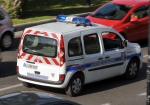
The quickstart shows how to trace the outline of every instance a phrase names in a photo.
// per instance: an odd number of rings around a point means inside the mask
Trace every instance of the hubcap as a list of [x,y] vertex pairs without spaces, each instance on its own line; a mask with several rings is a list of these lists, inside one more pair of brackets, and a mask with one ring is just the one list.
[[132,63],[129,69],[129,73],[131,77],[134,77],[136,75],[138,67],[137,69],[137,63],[133,62],[135,63]]
[[7,35],[5,35],[2,40],[2,45],[6,48],[8,48],[12,43],[12,41],[11,36]]
[[77,78],[73,81],[72,86],[72,90],[74,93],[78,93],[81,89],[82,83],[80,78]]

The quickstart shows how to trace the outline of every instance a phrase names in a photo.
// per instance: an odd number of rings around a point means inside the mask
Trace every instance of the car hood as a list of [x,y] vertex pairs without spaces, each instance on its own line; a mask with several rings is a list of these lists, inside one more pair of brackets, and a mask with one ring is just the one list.
[[132,43],[128,42],[127,52],[130,51],[128,52],[133,51],[134,52],[135,51],[137,53],[142,53],[142,51],[140,45],[137,43]]
[[99,18],[93,17],[89,15],[90,16],[85,17],[87,18],[92,22],[105,25],[107,26],[111,26],[116,27],[119,23],[120,25],[120,20],[111,20]]

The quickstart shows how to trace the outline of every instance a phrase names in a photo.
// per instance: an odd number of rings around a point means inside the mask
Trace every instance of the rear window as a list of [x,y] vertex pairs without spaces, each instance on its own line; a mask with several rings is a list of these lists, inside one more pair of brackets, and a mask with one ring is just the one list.
[[40,56],[53,57],[53,58],[57,56],[56,53],[57,55],[57,40],[51,38],[40,36],[31,35],[27,35],[24,37],[23,46],[23,52],[25,52],[31,54],[37,55]]

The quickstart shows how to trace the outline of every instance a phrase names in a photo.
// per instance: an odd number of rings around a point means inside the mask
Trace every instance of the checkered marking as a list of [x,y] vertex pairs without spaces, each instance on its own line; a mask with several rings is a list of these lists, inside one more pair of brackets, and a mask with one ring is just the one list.
[[[33,62],[35,62],[47,64],[55,65],[59,66],[60,64],[59,65],[60,60],[59,55],[60,55],[59,51],[60,47],[59,48],[60,45],[59,40],[60,42],[60,37],[59,37],[55,34],[54,33],[50,33],[48,34],[47,32],[43,32],[31,30],[30,29],[28,30],[24,30],[27,32],[24,32],[21,38],[18,50],[18,57],[19,59],[23,59]],[[46,37],[50,37],[56,39],[58,42],[58,50],[57,57],[55,58],[44,57],[31,54],[24,53],[22,50],[22,45],[24,37],[26,34],[37,35],[43,36]]]

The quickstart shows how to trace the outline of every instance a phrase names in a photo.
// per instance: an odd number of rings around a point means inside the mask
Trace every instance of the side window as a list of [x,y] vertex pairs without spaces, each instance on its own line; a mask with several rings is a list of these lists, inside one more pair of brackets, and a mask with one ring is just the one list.
[[99,53],[100,51],[100,47],[98,35],[95,33],[94,34],[86,35],[84,36],[84,40],[85,52],[86,54],[90,54]]
[[108,51],[116,49],[120,49],[123,48],[122,41],[120,37],[116,34],[111,32],[103,32],[102,35],[104,46],[105,50]]
[[6,17],[5,16],[0,10],[0,20],[2,20]]
[[77,56],[82,55],[83,55],[83,53],[81,43],[81,38],[80,37],[76,37],[76,38],[71,39],[68,44],[68,53],[69,57]]
[[145,6],[142,6],[136,9],[131,15],[131,17],[134,16],[139,18],[140,19],[148,16],[149,10],[149,6],[147,5],[143,5]]

